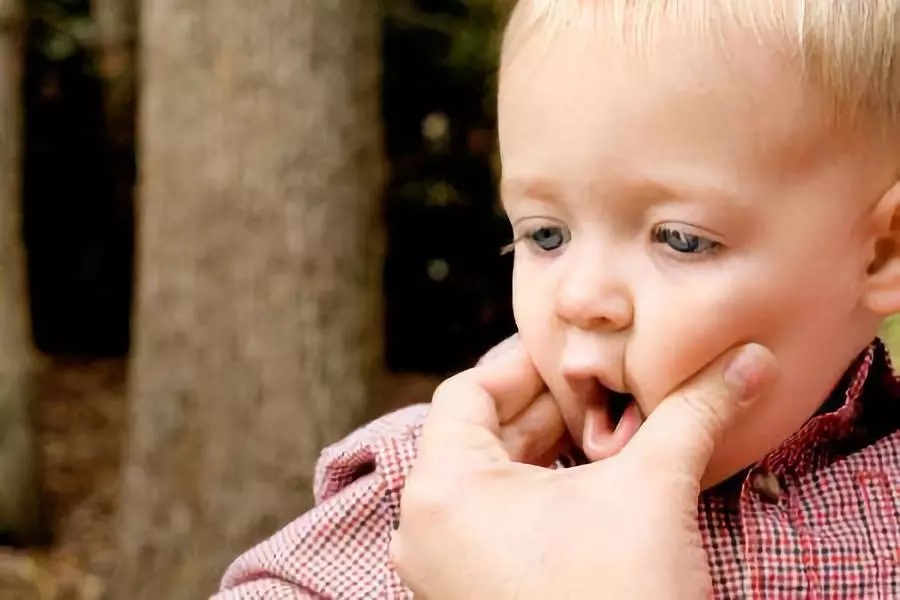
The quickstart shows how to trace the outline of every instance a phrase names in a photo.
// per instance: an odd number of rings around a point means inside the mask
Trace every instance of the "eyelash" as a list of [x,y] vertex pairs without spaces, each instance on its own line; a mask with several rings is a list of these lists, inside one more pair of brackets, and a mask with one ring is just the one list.
[[673,252],[680,255],[706,255],[717,251],[723,247],[720,243],[700,235],[689,232],[670,225],[657,225],[652,229],[651,238],[653,243],[665,244]]
[[[548,254],[557,250],[570,241],[572,235],[565,226],[559,225],[544,225],[533,227],[516,237],[513,241],[506,245],[501,250],[501,254],[504,255],[514,251],[516,246],[522,242],[529,242],[537,251]],[[555,230],[562,238],[556,247],[548,249],[541,246],[535,237],[541,232],[549,232]]]
[[[651,242],[661,244],[665,244],[671,252],[680,255],[704,255],[713,253],[721,249],[723,244],[700,235],[691,233],[670,225],[656,225],[651,232]],[[557,250],[571,240],[571,235],[566,227],[559,225],[545,225],[531,228],[506,245],[501,250],[501,255],[510,254],[521,241],[530,242],[537,250],[548,254]],[[534,238],[539,232],[557,230],[562,239],[556,247],[548,249],[541,246]]]

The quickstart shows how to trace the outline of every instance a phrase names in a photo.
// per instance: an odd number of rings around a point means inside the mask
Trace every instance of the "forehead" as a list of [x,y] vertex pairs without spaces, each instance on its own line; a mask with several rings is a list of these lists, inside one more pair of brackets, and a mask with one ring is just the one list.
[[794,39],[800,27],[796,16],[804,11],[795,4],[806,0],[787,0],[775,3],[755,0],[570,0],[518,0],[506,31],[503,54],[505,59],[514,56],[518,47],[530,39],[560,34],[565,35],[567,31],[592,30],[602,39],[620,47],[640,52],[653,42],[659,35],[676,31],[689,39],[714,41],[736,31],[752,32],[758,41],[784,46],[789,53],[795,52],[797,43]]
[[661,167],[676,157],[683,163],[694,161],[708,164],[727,161],[734,167],[764,159],[782,168],[810,158],[809,150],[833,138],[817,105],[815,94],[803,84],[794,66],[777,47],[763,45],[754,32],[736,27],[717,39],[692,37],[681,27],[660,22],[647,42],[639,47],[624,43],[603,24],[586,17],[584,23],[571,23],[564,30],[544,31],[518,41],[514,54],[506,57],[500,81],[500,141],[505,165],[531,163],[534,168],[552,166],[583,175],[602,165],[606,171],[618,164],[637,161]]

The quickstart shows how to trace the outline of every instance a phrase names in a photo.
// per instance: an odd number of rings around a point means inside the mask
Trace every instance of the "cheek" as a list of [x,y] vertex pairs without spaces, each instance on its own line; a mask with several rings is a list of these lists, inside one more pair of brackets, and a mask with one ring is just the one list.
[[708,285],[681,286],[677,289],[647,291],[637,295],[635,331],[626,353],[626,369],[632,379],[631,383],[646,412],[652,411],[664,398],[722,354],[745,342],[763,343],[781,360],[791,361],[796,356],[815,352],[846,333],[845,329],[857,301],[854,288],[823,274],[832,270],[813,265],[812,271],[816,276],[797,276],[798,270],[783,272],[770,269],[752,268],[751,264],[726,281],[712,277]]
[[551,322],[553,304],[552,287],[547,280],[546,270],[539,269],[531,260],[517,258],[514,264],[512,280],[512,295],[513,311],[519,334],[526,346],[540,340],[534,339],[545,336]]
[[641,294],[635,308],[635,331],[626,351],[626,371],[632,380],[630,384],[641,401],[643,410],[650,412],[668,395],[724,353],[736,346],[751,341],[764,344],[777,354],[778,335],[789,328],[793,311],[783,304],[772,302],[774,288],[780,287],[770,279],[769,284],[755,284],[756,277],[745,277],[718,284],[685,286],[660,292]]
[[557,360],[558,342],[556,338],[557,322],[554,310],[553,282],[548,280],[550,276],[546,269],[541,269],[529,260],[516,260],[513,272],[513,311],[519,336],[526,350],[534,362],[538,370],[545,379],[550,375]]

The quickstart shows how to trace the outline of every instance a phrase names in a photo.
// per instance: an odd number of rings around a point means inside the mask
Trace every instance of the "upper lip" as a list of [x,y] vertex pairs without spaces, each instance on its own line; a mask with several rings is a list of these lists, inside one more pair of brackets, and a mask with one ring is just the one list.
[[604,380],[595,376],[593,377],[574,378],[570,379],[570,385],[572,389],[584,404],[591,404],[604,401],[609,399],[608,391],[618,395],[630,395],[628,391],[622,386],[615,386],[607,385]]
[[569,330],[560,348],[559,363],[561,374],[572,382],[580,380],[594,380],[605,389],[622,394],[628,394],[627,379],[624,372],[624,359],[625,347],[615,340],[606,340],[596,335],[579,330]]
[[610,380],[601,376],[596,376],[597,380],[602,387],[615,393],[627,395],[629,393],[626,386]]
[[565,369],[563,371],[564,376],[579,387],[589,385],[595,384],[607,390],[620,394],[629,394],[628,388],[623,384],[610,377],[605,376],[603,372],[598,369],[581,369],[577,370]]

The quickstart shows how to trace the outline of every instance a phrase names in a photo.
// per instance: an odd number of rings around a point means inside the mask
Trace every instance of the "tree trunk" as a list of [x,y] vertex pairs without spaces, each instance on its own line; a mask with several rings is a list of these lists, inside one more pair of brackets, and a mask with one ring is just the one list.
[[21,181],[20,168],[21,146],[21,79],[23,23],[22,6],[18,0],[0,0],[0,537],[14,542],[29,543],[43,538],[43,526],[37,475],[36,449],[30,409],[32,374],[34,363],[25,275],[25,262],[21,226]]
[[198,598],[213,592],[226,565],[241,551],[275,531],[309,506],[312,468],[320,450],[368,417],[381,367],[381,281],[382,244],[380,198],[383,165],[379,111],[380,51],[378,2],[355,0],[157,0],[145,3],[141,17],[142,97],[140,105],[138,283],[131,382],[132,419],[121,515],[118,597],[131,599]]

